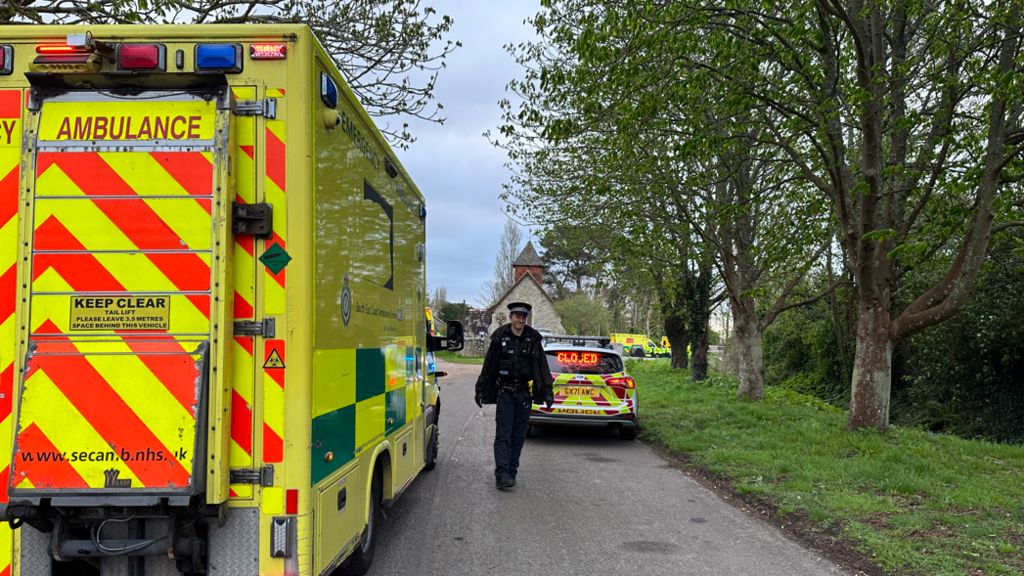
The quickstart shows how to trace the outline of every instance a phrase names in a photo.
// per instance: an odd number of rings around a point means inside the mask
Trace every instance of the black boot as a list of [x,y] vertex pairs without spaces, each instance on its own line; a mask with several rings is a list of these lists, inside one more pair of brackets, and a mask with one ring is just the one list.
[[496,487],[501,490],[506,490],[512,488],[515,484],[515,480],[509,476],[506,475],[496,476]]

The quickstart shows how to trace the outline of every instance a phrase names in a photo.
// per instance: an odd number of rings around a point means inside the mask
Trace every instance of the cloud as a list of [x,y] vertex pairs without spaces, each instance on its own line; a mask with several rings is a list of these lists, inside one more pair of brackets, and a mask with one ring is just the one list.
[[464,44],[447,59],[447,66],[439,75],[435,93],[447,119],[443,125],[414,120],[409,123],[417,140],[408,150],[395,152],[425,196],[428,208],[427,273],[429,289],[445,286],[450,300],[477,304],[484,284],[492,279],[494,264],[506,218],[499,195],[509,176],[504,152],[490,145],[482,133],[496,128],[500,122],[499,100],[506,97],[505,86],[522,72],[502,46],[533,38],[532,28],[522,22],[540,9],[539,1],[528,2],[516,0],[473,2],[461,0],[437,0],[426,3],[441,13],[451,15],[455,21],[450,37]]

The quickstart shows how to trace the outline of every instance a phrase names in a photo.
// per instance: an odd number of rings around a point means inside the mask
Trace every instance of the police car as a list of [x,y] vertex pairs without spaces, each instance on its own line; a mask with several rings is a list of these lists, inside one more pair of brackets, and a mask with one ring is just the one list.
[[635,380],[626,373],[622,356],[608,347],[608,337],[547,336],[545,340],[545,352],[554,380],[554,404],[550,407],[533,404],[530,417],[530,433],[535,432],[535,425],[558,424],[604,426],[617,429],[620,439],[634,440],[639,430],[637,415],[637,394]]

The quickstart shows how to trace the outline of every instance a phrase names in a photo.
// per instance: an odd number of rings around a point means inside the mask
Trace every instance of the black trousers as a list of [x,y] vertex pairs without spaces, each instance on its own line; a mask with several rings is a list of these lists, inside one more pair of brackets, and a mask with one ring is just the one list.
[[499,391],[496,404],[496,429],[494,443],[495,477],[509,476],[515,478],[519,465],[520,456],[526,437],[532,400],[528,390],[514,391]]

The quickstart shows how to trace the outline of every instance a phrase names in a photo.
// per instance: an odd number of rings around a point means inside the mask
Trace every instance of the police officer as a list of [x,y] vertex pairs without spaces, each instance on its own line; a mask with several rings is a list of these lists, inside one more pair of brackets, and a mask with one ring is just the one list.
[[505,491],[515,485],[520,456],[527,432],[531,404],[546,404],[549,408],[553,402],[553,381],[542,346],[541,334],[526,324],[532,307],[529,303],[514,302],[508,305],[510,323],[502,325],[493,333],[475,389],[476,405],[496,404],[494,449],[496,486]]

